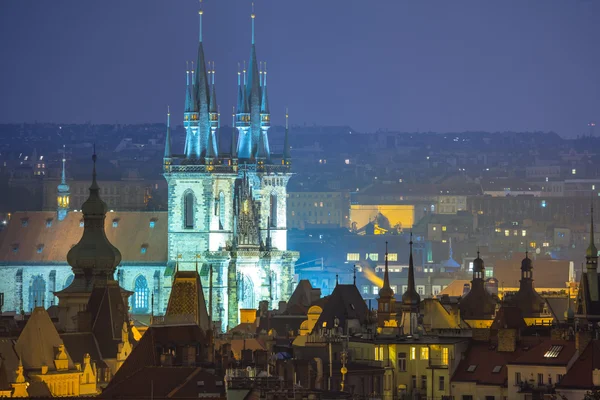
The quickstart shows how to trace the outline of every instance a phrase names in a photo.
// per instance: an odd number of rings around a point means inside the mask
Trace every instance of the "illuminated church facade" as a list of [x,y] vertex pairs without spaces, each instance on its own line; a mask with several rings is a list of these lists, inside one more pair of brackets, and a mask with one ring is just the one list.
[[270,113],[267,89],[267,72],[258,68],[254,38],[255,15],[252,13],[252,42],[248,70],[238,74],[238,92],[230,147],[226,150],[220,148],[218,136],[220,121],[213,70],[207,69],[204,55],[202,33],[202,11],[200,11],[200,33],[196,69],[187,75],[184,120],[186,135],[183,155],[172,152],[169,114],[163,165],[164,175],[168,183],[168,259],[175,262],[178,269],[191,270],[201,265],[205,272],[209,269],[212,282],[202,282],[213,294],[213,320],[219,320],[230,327],[237,325],[239,308],[257,308],[259,301],[267,300],[271,305],[288,299],[293,289],[294,264],[299,254],[287,250],[286,201],[291,162],[287,128],[283,155],[271,154],[269,143]]
[[[294,266],[299,254],[287,249],[286,199],[291,163],[286,114],[286,132],[283,154],[271,154],[268,137],[270,118],[266,71],[258,68],[254,38],[254,15],[252,15],[252,43],[248,69],[238,73],[238,94],[229,149],[221,149],[219,145],[220,124],[213,70],[206,69],[201,32],[195,69],[187,72],[184,123],[186,134],[185,147],[178,151],[171,146],[170,113],[168,119],[162,171],[168,184],[168,212],[107,212],[105,222],[106,237],[121,249],[122,258],[115,272],[119,285],[133,293],[129,299],[130,311],[135,314],[165,313],[175,271],[199,270],[212,321],[221,321],[221,329],[238,325],[240,307],[257,309],[260,301],[267,300],[273,308],[291,295],[293,288]],[[85,224],[82,214],[69,209],[70,190],[66,180],[64,156],[61,182],[57,185],[57,211],[15,212],[9,224],[0,234],[0,292],[4,293],[3,311],[29,312],[37,306],[49,307],[58,301],[54,294],[69,286],[73,280],[73,274],[67,260],[67,254],[80,238]]]

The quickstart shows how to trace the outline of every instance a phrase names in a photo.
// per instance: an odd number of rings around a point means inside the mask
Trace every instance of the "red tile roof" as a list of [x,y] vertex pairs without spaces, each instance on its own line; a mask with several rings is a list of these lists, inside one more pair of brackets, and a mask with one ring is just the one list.
[[[83,231],[80,222],[84,218],[81,212],[70,212],[63,221],[58,221],[55,212],[45,211],[43,212],[18,212],[14,213],[8,225],[0,234],[0,262],[66,262],[66,256],[71,247],[80,241]],[[105,229],[107,238],[120,250],[123,262],[167,262],[167,212],[108,212],[105,221]],[[18,245],[18,251],[13,251],[14,245]],[[142,246],[146,246],[145,254],[141,250]],[[113,228],[113,221],[117,221],[117,226]],[[44,249],[37,251],[42,244]],[[155,223],[151,228],[151,220]],[[25,227],[23,221],[27,221]]]
[[[556,340],[546,340],[541,343],[531,348],[520,356],[508,363],[515,365],[550,365],[555,366],[568,365],[571,360],[575,356],[576,350],[574,341]],[[556,355],[555,357],[551,356],[552,351]]]
[[[497,345],[492,343],[472,342],[468,349],[463,360],[461,360],[451,380],[454,382],[475,382],[482,385],[507,386],[507,371],[506,364],[509,364],[527,352],[531,345],[531,341],[539,341],[539,338],[523,338],[514,352],[501,352],[497,351]],[[494,372],[496,367],[499,367],[498,372]]]
[[592,340],[588,345],[577,360],[573,364],[561,381],[557,385],[557,389],[564,388],[571,388],[590,389],[594,388],[592,377],[593,370],[600,369],[600,341],[596,340]]

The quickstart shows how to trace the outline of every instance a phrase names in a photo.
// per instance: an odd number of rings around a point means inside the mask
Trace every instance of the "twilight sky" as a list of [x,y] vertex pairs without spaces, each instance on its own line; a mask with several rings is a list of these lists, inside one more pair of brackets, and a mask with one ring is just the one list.
[[[256,0],[256,37],[258,58],[268,62],[269,94],[273,123],[282,123],[286,104],[293,124],[350,125],[361,132],[383,128],[411,131],[516,130],[553,130],[566,137],[588,132],[587,122],[600,120],[600,0],[376,0]],[[46,121],[53,122],[135,123],[164,121],[167,104],[171,106],[175,121],[182,119],[185,84],[185,61],[196,59],[198,31],[197,0],[114,0],[92,1],[70,0],[5,0],[0,2],[0,122]],[[204,39],[206,59],[216,61],[217,96],[224,124],[229,124],[231,107],[235,104],[237,63],[250,57],[250,0],[204,0]]]

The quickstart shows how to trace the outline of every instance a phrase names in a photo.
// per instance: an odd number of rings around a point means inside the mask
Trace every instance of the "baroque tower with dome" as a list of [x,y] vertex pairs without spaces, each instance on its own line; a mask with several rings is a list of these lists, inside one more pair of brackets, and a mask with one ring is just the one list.
[[237,74],[237,103],[234,114],[234,127],[229,148],[225,149],[220,146],[220,115],[217,101],[214,69],[205,60],[202,31],[203,10],[199,14],[200,29],[195,70],[187,72],[184,115],[183,119],[186,135],[184,148],[179,150],[171,147],[170,112],[168,118],[163,168],[168,185],[168,267],[183,270],[199,269],[208,298],[212,298],[213,308],[209,311],[214,321],[220,320],[223,328],[238,325],[240,308],[257,309],[260,301],[268,301],[272,307],[289,298],[293,289],[294,264],[299,254],[287,249],[286,201],[291,162],[287,127],[283,154],[272,154],[269,145],[270,111],[267,87],[267,67],[259,69],[254,38],[255,13],[251,14],[252,38],[248,68]]

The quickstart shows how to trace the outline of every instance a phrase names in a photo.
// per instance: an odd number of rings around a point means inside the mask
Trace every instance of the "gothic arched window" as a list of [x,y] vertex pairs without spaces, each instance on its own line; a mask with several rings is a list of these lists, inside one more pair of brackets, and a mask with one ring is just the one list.
[[149,291],[148,284],[146,279],[142,274],[136,278],[134,287],[133,306],[133,313],[146,313],[148,309],[149,303]]
[[194,228],[194,196],[192,192],[187,192],[184,196],[184,224],[185,228]]
[[274,193],[270,197],[270,226],[273,227],[277,227],[277,197]]
[[74,279],[74,275],[72,274],[68,276],[64,284],[63,289],[68,287],[69,286],[70,286]]
[[223,231],[225,224],[225,196],[223,192],[221,191],[219,195],[219,229]]
[[44,278],[40,275],[33,277],[31,282],[30,289],[30,308],[37,307],[45,307],[44,300],[45,300],[46,284]]

